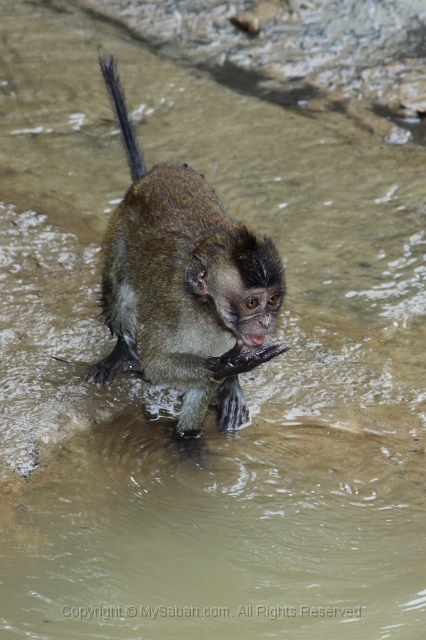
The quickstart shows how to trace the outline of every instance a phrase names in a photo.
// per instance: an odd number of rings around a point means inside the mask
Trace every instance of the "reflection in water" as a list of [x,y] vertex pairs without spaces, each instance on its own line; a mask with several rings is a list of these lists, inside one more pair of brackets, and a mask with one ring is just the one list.
[[[231,93],[194,73],[157,58],[110,27],[94,22],[62,3],[55,13],[41,3],[1,2],[5,85],[1,83],[2,198],[17,205],[1,207],[2,363],[6,391],[0,428],[5,482],[0,507],[0,556],[1,638],[242,638],[291,637],[419,639],[423,637],[425,494],[424,290],[424,150],[386,148],[339,113],[296,113]],[[173,436],[179,398],[171,392],[160,397],[135,377],[123,376],[108,389],[83,384],[82,373],[108,339],[96,316],[100,232],[128,185],[127,170],[104,95],[96,59],[98,46],[117,52],[135,110],[148,161],[186,160],[209,177],[233,216],[274,237],[287,262],[288,300],[276,336],[293,344],[288,356],[242,378],[251,411],[251,425],[235,433],[218,434],[215,413],[210,411],[202,437],[183,443]]]

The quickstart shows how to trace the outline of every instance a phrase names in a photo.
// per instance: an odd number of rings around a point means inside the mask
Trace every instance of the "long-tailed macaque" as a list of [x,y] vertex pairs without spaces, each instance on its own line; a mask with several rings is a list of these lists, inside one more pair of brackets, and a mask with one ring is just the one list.
[[125,103],[124,94],[113,55],[103,55],[100,60],[101,69],[120,128],[133,182],[111,219],[104,238],[101,306],[105,323],[117,338],[117,343],[110,355],[88,368],[85,378],[102,384],[111,382],[118,372],[140,372],[147,382],[183,389],[183,401],[177,432],[184,437],[200,432],[210,402],[218,407],[220,430],[232,430],[248,420],[248,408],[238,381],[238,374],[248,371],[288,350],[290,345],[276,343],[264,344],[265,336],[273,332],[285,292],[283,267],[275,246],[269,237],[252,233],[244,225],[228,218],[215,192],[203,177],[186,164],[162,163],[147,171]]

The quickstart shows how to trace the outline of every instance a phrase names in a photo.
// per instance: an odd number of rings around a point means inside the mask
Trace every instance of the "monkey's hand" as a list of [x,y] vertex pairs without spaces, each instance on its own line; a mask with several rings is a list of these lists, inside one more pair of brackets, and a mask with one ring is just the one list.
[[239,340],[233,348],[221,356],[207,358],[205,362],[214,379],[220,379],[250,371],[261,364],[289,350],[291,346],[287,344],[275,343],[265,344],[254,349],[242,351],[243,342]]

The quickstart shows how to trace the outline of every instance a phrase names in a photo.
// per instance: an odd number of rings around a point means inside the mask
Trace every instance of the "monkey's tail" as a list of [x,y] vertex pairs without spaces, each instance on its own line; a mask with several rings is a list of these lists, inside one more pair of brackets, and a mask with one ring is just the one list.
[[114,112],[121,131],[122,142],[126,152],[128,164],[131,172],[132,180],[137,181],[147,173],[141,149],[138,143],[134,129],[127,112],[125,101],[124,89],[118,73],[116,60],[112,54],[106,53],[100,56],[99,61],[102,74],[105,81]]

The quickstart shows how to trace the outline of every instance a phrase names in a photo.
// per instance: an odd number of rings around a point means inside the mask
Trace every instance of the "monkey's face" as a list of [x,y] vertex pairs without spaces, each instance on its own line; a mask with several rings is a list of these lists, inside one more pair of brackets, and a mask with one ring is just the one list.
[[251,348],[262,345],[267,335],[272,334],[275,328],[278,313],[284,299],[284,286],[277,286],[265,289],[244,287],[240,277],[234,272],[231,277],[223,279],[212,296],[218,313],[226,327],[231,330],[237,339],[241,339],[245,345]]
[[233,321],[231,329],[235,333],[236,337],[241,339],[248,347],[254,347],[262,345],[266,335],[273,333],[276,323],[278,313],[283,301],[284,295],[283,287],[276,288],[265,289],[245,290],[239,295],[235,293],[229,301],[229,305],[232,309],[232,313]]
[[186,280],[195,294],[204,298],[208,298],[213,302],[217,313],[225,327],[233,333],[237,339],[241,339],[245,345],[251,348],[262,345],[266,335],[273,333],[276,323],[278,313],[283,301],[285,290],[284,284],[279,284],[269,288],[254,288],[245,286],[237,269],[224,262],[217,262],[211,266],[205,259],[194,256],[188,269]]

